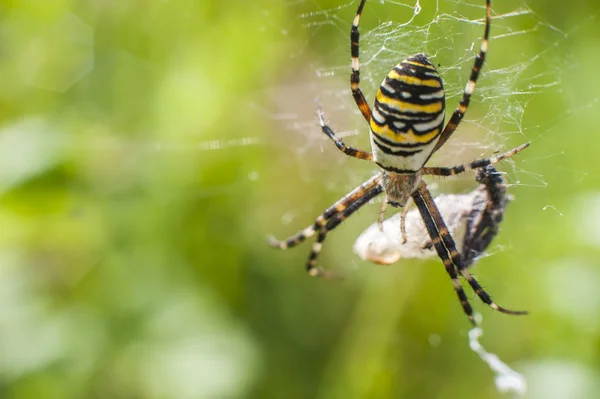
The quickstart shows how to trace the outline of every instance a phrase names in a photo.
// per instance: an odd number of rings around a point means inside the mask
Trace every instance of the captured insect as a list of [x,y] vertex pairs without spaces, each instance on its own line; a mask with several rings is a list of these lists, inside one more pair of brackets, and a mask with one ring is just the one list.
[[[479,258],[485,255],[486,250],[498,232],[508,204],[512,197],[507,192],[507,187],[500,174],[492,165],[476,170],[476,180],[481,184],[472,191],[464,194],[442,194],[435,198],[435,202],[458,249],[462,256],[464,266],[469,267]],[[381,223],[377,222],[368,227],[356,240],[353,249],[360,258],[378,264],[389,265],[408,258],[428,258],[436,255],[432,242],[426,231],[423,220],[417,210],[412,210],[405,215],[408,238],[405,242],[398,233],[401,227],[402,214],[398,213]]]
[[[444,128],[445,112],[445,93],[442,80],[435,67],[424,54],[414,55],[397,64],[384,79],[376,94],[373,110],[368,104],[360,88],[359,37],[359,22],[366,0],[361,0],[350,30],[351,54],[351,69],[350,84],[353,97],[361,113],[369,125],[372,153],[349,147],[337,138],[333,130],[327,125],[322,111],[318,109],[318,118],[323,133],[329,137],[342,152],[349,156],[375,163],[380,168],[380,172],[353,190],[326,210],[312,225],[283,241],[270,238],[269,242],[272,247],[283,249],[294,247],[317,233],[317,237],[305,267],[310,276],[332,276],[333,274],[317,267],[316,262],[327,234],[369,201],[380,194],[385,193],[385,204],[406,209],[407,203],[411,197],[420,213],[432,243],[452,282],[464,312],[474,325],[473,311],[459,278],[459,274],[463,276],[480,299],[494,309],[507,314],[522,315],[528,312],[509,310],[496,304],[469,271],[424,181],[421,176],[450,176],[492,165],[510,157],[528,147],[527,143],[500,155],[453,167],[425,167],[429,158],[443,146],[456,130],[466,112],[487,53],[491,21],[491,0],[486,0],[486,10],[484,34],[481,46],[459,104]],[[406,237],[405,225],[401,223],[401,236]]]

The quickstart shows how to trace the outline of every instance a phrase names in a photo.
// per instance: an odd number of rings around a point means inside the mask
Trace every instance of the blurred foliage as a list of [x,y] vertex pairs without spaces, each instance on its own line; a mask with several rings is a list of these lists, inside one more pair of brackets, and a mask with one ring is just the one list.
[[[499,398],[487,367],[468,348],[466,336],[469,327],[439,261],[409,262],[383,269],[360,261],[350,251],[355,236],[377,217],[379,206],[368,207],[329,237],[320,263],[346,272],[345,282],[313,281],[302,272],[309,245],[281,253],[265,246],[264,236],[271,232],[284,237],[305,225],[374,169],[344,159],[325,141],[301,150],[303,137],[291,137],[264,109],[294,111],[291,104],[306,95],[305,112],[313,113],[312,92],[273,98],[268,89],[300,84],[313,65],[349,63],[346,32],[330,29],[313,30],[300,16],[341,3],[334,0],[280,2],[272,0],[240,1],[192,0],[139,2],[133,1],[0,1],[0,123],[0,397],[8,399],[45,398]],[[473,304],[484,314],[484,344],[529,378],[531,398],[588,398],[600,395],[600,271],[599,266],[600,182],[597,153],[600,146],[597,66],[600,62],[596,0],[572,2],[534,0],[527,2],[538,18],[566,33],[558,44],[536,29],[519,37],[518,47],[497,46],[489,56],[497,64],[518,62],[519,55],[555,51],[560,79],[558,86],[527,99],[523,126],[533,146],[519,157],[512,202],[491,256],[481,260],[474,270],[502,305],[531,310],[529,317],[512,318],[492,312],[474,298]],[[356,5],[347,2],[339,15],[350,22]],[[347,76],[340,76],[336,90],[347,89]],[[549,64],[539,63],[531,73],[540,75]],[[365,30],[377,22],[365,15]],[[440,7],[451,9],[456,3],[440,1]],[[525,141],[521,135],[510,140],[511,145]],[[539,185],[530,176],[544,176]]]

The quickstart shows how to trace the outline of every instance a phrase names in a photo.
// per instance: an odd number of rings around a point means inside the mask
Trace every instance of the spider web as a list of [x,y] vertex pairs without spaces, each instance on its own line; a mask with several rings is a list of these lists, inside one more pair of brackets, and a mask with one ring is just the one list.
[[[368,127],[353,101],[349,85],[350,64],[349,33],[357,2],[349,1],[333,8],[323,8],[313,1],[297,1],[292,4],[300,10],[296,23],[307,39],[289,53],[297,66],[284,84],[267,89],[267,95],[271,100],[267,109],[260,106],[255,107],[280,126],[280,135],[275,140],[280,150],[291,157],[286,161],[300,169],[301,178],[308,182],[318,181],[327,189],[343,194],[371,176],[377,169],[342,155],[320,131],[315,114],[316,105],[321,106],[331,127],[348,145],[369,150]],[[571,60],[565,59],[558,49],[569,36],[545,21],[522,0],[494,2],[490,46],[487,61],[481,74],[467,114],[455,135],[431,161],[430,165],[454,165],[489,156],[495,152],[507,150],[525,142],[537,140],[550,131],[555,118],[543,126],[535,125],[527,120],[526,107],[538,94],[560,90],[562,76]],[[447,119],[460,100],[481,43],[484,27],[485,8],[482,1],[416,1],[368,2],[361,17],[360,33],[361,88],[370,104],[382,80],[393,66],[409,56],[421,52],[425,53],[436,66],[445,84]],[[542,187],[547,185],[543,175],[530,170],[530,165],[510,160],[501,166],[508,184]],[[503,370],[497,376],[498,389],[522,394],[526,386],[522,377],[498,362],[490,363],[490,367]],[[291,204],[281,221],[299,228],[305,225],[304,211],[317,216],[323,209],[303,209],[298,213],[297,204]],[[542,37],[548,42],[543,51],[519,44],[531,41],[531,36]],[[439,180],[428,183],[434,194],[456,191],[449,187],[437,187]],[[497,358],[481,349],[482,359]],[[467,176],[470,185],[474,185],[472,177]],[[514,377],[509,384],[506,376]]]
[[[289,29],[302,31],[306,38],[290,49],[290,55],[296,66],[284,84],[267,89],[267,95],[271,100],[266,106],[255,104],[255,108],[280,126],[282,139],[278,142],[284,152],[293,147],[294,162],[302,167],[302,179],[312,181],[325,171],[335,169],[340,178],[324,183],[328,190],[342,191],[354,187],[376,171],[342,156],[328,155],[336,151],[321,132],[316,121],[315,111],[317,104],[323,107],[329,124],[349,145],[369,150],[368,127],[354,104],[349,87],[349,32],[357,1],[349,1],[332,8],[321,8],[317,2],[305,0],[287,3],[299,10],[296,26]],[[568,35],[546,22],[522,0],[494,2],[490,48],[487,59],[465,118],[455,135],[429,164],[449,165],[474,160],[537,138],[547,127],[529,125],[525,111],[530,100],[540,93],[560,90],[561,76],[568,61],[556,52]],[[418,52],[424,52],[438,68],[445,85],[447,118],[457,105],[469,76],[483,34],[485,9],[481,1],[417,1],[367,2],[361,20],[360,33],[361,88],[370,104],[383,78],[396,63]],[[543,175],[522,168],[521,164],[508,161],[501,169],[510,172],[509,183],[545,187]],[[546,50],[539,52],[518,45],[525,40],[531,40],[531,36],[542,36],[548,43]],[[306,155],[327,152],[327,156],[315,157]],[[431,188],[436,191],[436,181]]]
[[[267,88],[257,97],[271,101],[254,103],[252,107],[275,127],[278,134],[266,137],[272,151],[283,155],[274,161],[278,168],[295,170],[306,185],[317,182],[324,188],[341,196],[368,178],[378,170],[341,154],[321,132],[315,113],[317,105],[321,106],[331,127],[349,145],[369,150],[368,128],[352,98],[349,86],[350,65],[349,32],[358,1],[344,1],[334,7],[324,7],[314,0],[298,0],[285,3],[296,12],[295,24],[282,33],[282,40],[289,45],[288,54],[293,64],[276,85]],[[573,109],[551,117],[542,125],[530,121],[526,111],[529,104],[541,94],[560,93],[563,78],[577,62],[564,49],[570,35],[547,22],[523,0],[494,1],[489,53],[466,116],[455,135],[431,161],[431,165],[453,165],[484,157],[529,141],[543,140],[556,128],[557,122],[572,113]],[[460,100],[481,42],[485,12],[483,1],[438,0],[368,1],[361,19],[360,33],[361,88],[370,105],[382,80],[393,66],[410,55],[424,52],[438,68],[446,89],[447,119]],[[501,167],[509,184],[547,187],[544,175],[533,168],[535,159],[523,155],[518,162],[506,161]],[[281,220],[293,232],[309,224],[323,209],[309,202],[287,204]],[[428,184],[434,193],[457,191],[449,187],[437,188],[437,180]],[[525,389],[519,375],[516,386],[502,388],[520,392]],[[532,38],[545,42],[543,47],[523,45],[532,42]],[[497,374],[502,377],[516,375],[509,369]],[[496,371],[502,363],[490,361],[490,367]],[[472,349],[478,351],[476,336],[471,338]],[[591,107],[591,101],[580,106],[579,112]],[[483,359],[489,361],[489,353],[478,350]],[[236,146],[219,141],[216,145]],[[464,177],[473,186],[473,177]],[[555,157],[561,154],[548,154],[544,157]],[[364,321],[356,325],[370,325]]]

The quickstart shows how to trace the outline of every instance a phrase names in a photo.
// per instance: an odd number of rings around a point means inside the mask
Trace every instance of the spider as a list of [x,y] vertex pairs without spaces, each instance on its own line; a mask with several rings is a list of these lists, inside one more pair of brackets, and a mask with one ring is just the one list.
[[[494,309],[507,314],[520,315],[528,312],[510,310],[497,305],[468,270],[422,177],[426,176],[450,176],[492,165],[510,157],[529,146],[529,142],[503,154],[462,165],[450,167],[425,167],[429,158],[442,147],[458,127],[467,109],[486,56],[491,22],[491,0],[486,0],[486,10],[484,34],[481,46],[459,104],[445,127],[445,94],[442,81],[435,67],[424,54],[414,55],[397,64],[384,79],[376,95],[373,110],[368,104],[360,88],[359,37],[359,22],[366,0],[361,0],[354,18],[350,32],[351,52],[351,68],[350,85],[352,94],[358,108],[370,127],[371,153],[350,147],[340,140],[326,123],[322,110],[318,109],[318,118],[322,132],[332,140],[340,151],[349,156],[375,163],[380,168],[380,172],[353,190],[322,213],[312,225],[283,241],[270,237],[269,242],[272,247],[283,249],[294,247],[317,233],[317,237],[305,267],[310,276],[330,277],[335,275],[315,266],[327,233],[379,194],[385,193],[385,204],[406,209],[407,202],[411,197],[420,213],[431,241],[451,280],[464,312],[472,324],[476,325],[472,308],[460,281],[459,274],[465,279],[482,301]],[[402,236],[406,236],[404,224],[401,223]]]

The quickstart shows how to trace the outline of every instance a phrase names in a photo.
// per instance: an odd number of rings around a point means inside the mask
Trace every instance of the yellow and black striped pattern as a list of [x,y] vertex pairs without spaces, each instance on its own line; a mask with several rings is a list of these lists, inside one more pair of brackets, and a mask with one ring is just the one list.
[[442,81],[433,64],[421,53],[403,61],[394,67],[384,80],[378,90],[370,121],[371,138],[374,160],[385,170],[401,173],[414,173],[420,170],[429,157],[439,137],[443,127],[445,111],[445,94]]

